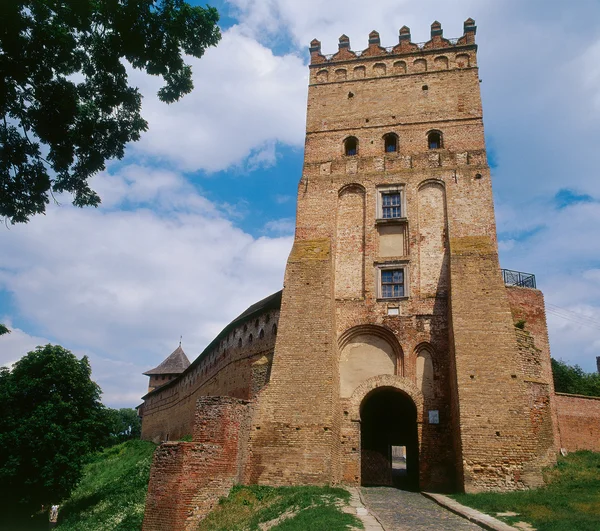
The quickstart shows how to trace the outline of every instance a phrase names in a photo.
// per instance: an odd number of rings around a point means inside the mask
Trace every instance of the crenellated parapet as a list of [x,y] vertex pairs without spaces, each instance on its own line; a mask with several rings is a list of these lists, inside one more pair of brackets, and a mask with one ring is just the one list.
[[[351,51],[349,36],[343,35],[339,38],[338,50],[335,54],[327,55],[321,54],[321,42],[315,38],[310,44],[311,66],[311,82],[321,83],[326,82],[341,81],[386,75],[398,75],[461,68],[476,67],[475,21],[469,17],[464,23],[464,31],[461,37],[453,39],[444,39],[441,24],[435,20],[431,26],[431,39],[423,43],[412,43],[410,28],[403,26],[399,31],[398,44],[390,47],[382,47],[378,31],[372,31],[369,35],[367,48],[361,51]],[[344,68],[339,63],[355,62],[351,70]],[[328,68],[331,64],[335,68]]]

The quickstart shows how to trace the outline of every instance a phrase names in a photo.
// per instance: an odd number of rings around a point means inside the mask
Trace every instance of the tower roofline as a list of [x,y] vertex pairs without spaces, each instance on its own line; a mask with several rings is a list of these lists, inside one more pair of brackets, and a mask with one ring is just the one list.
[[337,53],[326,55],[321,54],[321,43],[316,38],[311,41],[309,50],[311,57],[310,66],[322,65],[328,63],[334,63],[370,57],[381,57],[411,54],[450,48],[476,47],[475,40],[476,28],[475,21],[469,17],[464,23],[463,35],[457,38],[447,39],[443,37],[443,31],[440,23],[436,21],[431,25],[431,40],[421,43],[412,43],[410,29],[404,25],[399,31],[398,45],[383,48],[380,44],[379,33],[374,30],[369,34],[368,47],[361,51],[353,51],[350,47],[350,40],[346,35],[342,35],[339,40],[339,48]]

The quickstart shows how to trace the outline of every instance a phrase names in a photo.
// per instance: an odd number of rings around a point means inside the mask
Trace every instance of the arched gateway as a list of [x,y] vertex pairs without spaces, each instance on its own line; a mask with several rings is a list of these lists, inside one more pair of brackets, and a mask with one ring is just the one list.
[[350,400],[350,416],[359,428],[356,432],[356,443],[360,451],[356,455],[360,462],[356,469],[360,471],[360,485],[393,485],[405,488],[419,488],[420,467],[419,452],[422,434],[423,396],[415,384],[403,377],[392,375],[381,375],[368,379],[355,389]]
[[381,387],[371,392],[362,402],[360,410],[361,418],[361,439],[360,443],[361,477],[361,485],[386,485],[407,488],[418,488],[419,452],[416,409],[414,402],[404,393],[392,387]]

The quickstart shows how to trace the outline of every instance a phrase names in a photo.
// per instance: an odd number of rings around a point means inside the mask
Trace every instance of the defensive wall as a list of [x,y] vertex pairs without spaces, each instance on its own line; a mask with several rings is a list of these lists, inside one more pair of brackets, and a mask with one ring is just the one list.
[[143,404],[137,409],[142,419],[142,438],[156,442],[175,440],[192,434],[198,398],[205,396],[226,396],[247,400],[252,398],[269,380],[278,323],[281,292],[277,292],[253,305],[224,328],[218,335],[181,375],[143,396]]
[[593,397],[556,393],[555,397],[560,446],[568,451],[587,450],[600,452],[600,397]]

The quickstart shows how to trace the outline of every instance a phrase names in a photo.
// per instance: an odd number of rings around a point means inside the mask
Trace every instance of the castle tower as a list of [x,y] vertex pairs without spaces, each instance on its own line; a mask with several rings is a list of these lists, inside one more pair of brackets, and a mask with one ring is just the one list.
[[178,347],[162,362],[156,367],[143,373],[145,375],[149,376],[148,393],[159,387],[167,383],[185,371],[190,366],[190,362],[182,348],[180,343]]
[[[410,29],[404,25],[394,48],[382,48],[378,32],[370,33],[366,50],[351,52],[349,37],[341,35],[337,54],[322,56],[319,40],[312,40],[304,168],[299,185],[295,242],[287,264],[277,340],[270,384],[259,393],[250,436],[250,453],[244,481],[274,484],[324,483],[389,484],[410,480],[424,489],[511,489],[540,484],[540,470],[553,449],[536,443],[530,420],[529,389],[523,378],[510,306],[499,267],[490,173],[486,156],[475,39],[476,23],[468,18],[461,38],[447,40],[438,21],[431,25],[431,39],[423,44],[411,43]],[[390,467],[391,458],[406,453],[406,476]]]

